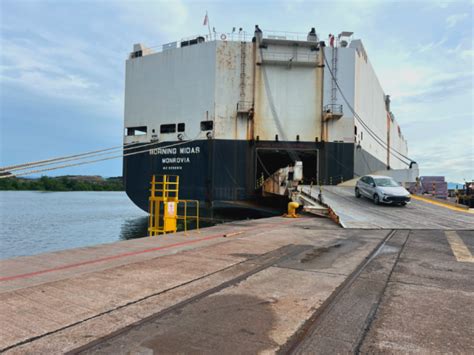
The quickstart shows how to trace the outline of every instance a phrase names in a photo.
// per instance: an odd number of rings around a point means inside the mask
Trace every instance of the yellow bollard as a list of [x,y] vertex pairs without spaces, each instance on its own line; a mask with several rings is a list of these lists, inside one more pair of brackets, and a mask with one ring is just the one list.
[[288,205],[288,213],[284,215],[284,217],[291,218],[296,218],[299,216],[296,214],[296,210],[299,206],[300,205],[296,202],[289,202]]

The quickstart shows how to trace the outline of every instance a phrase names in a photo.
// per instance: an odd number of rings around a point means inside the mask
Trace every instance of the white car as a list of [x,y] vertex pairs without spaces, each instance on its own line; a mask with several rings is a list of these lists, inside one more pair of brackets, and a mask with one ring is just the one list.
[[386,176],[370,175],[361,177],[357,182],[355,189],[355,196],[358,198],[364,196],[373,200],[375,204],[385,203],[386,204],[398,204],[405,206],[410,200],[410,193],[403,187],[390,177]]

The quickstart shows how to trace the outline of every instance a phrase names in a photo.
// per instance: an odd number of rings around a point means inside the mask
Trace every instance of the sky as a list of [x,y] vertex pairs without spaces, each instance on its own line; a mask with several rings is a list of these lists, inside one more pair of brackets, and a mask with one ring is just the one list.
[[[474,82],[473,19],[473,2],[440,0],[384,1],[179,1],[148,1],[98,0],[94,1],[38,0],[0,0],[0,166],[15,164],[88,151],[122,144],[125,61],[134,43],[142,42],[148,46],[155,46],[208,31],[202,24],[207,10],[211,26],[218,32],[230,32],[233,26],[251,32],[256,23],[263,29],[299,32],[306,32],[313,26],[324,39],[330,33],[353,31],[354,37],[362,40],[385,92],[391,95],[393,111],[409,144],[409,156],[420,164],[421,175],[445,175],[449,181],[460,182],[474,178],[474,144],[473,93]],[[84,174],[111,176],[121,175],[122,164],[120,159],[56,171],[49,175]]]

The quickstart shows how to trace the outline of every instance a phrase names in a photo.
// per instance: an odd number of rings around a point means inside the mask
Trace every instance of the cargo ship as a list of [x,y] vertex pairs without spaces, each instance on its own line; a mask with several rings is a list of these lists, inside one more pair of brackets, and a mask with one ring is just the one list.
[[261,181],[283,167],[302,160],[304,181],[309,183],[334,184],[379,170],[406,168],[410,161],[403,157],[408,153],[407,143],[390,108],[390,97],[383,91],[361,40],[354,39],[351,31],[321,39],[314,29],[306,33],[285,33],[260,30],[257,25],[255,32],[209,33],[151,48],[136,43],[126,62],[124,121],[124,142],[127,151],[123,161],[123,173],[126,192],[132,201],[143,210],[148,210],[149,187],[152,175],[180,175],[180,194],[182,198],[200,200],[206,206],[213,209],[237,208],[258,205],[261,200]]

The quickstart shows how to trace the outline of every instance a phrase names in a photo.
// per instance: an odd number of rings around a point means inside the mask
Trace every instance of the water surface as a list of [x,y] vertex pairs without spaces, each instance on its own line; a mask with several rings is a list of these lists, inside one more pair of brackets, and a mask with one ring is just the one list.
[[121,240],[147,236],[147,214],[133,204],[124,192],[47,192],[25,191],[0,191],[0,258],[4,259],[16,256],[31,255],[47,252],[112,242]]

